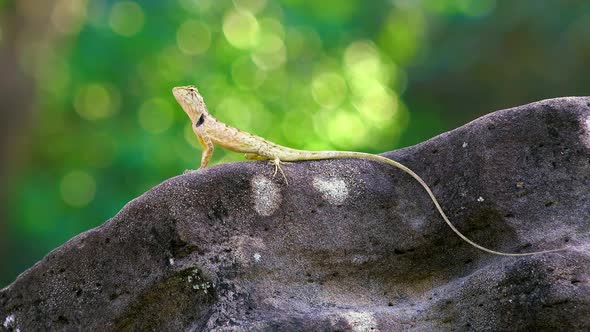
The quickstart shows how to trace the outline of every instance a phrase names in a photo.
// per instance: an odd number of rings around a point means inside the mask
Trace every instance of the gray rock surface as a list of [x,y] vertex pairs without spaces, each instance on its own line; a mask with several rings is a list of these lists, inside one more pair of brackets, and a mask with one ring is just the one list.
[[492,249],[521,252],[571,246],[564,252],[517,258],[498,257],[480,251],[463,242],[446,226],[421,187],[409,176],[389,166],[362,160],[336,160],[292,163],[284,168],[291,182],[288,187],[265,161],[226,164],[169,179],[128,204],[115,217],[59,247],[0,292],[0,330],[221,330],[306,331],[481,330],[590,330],[590,98],[559,98],[499,111],[416,146],[383,154],[410,166],[429,183],[453,222],[470,238]]

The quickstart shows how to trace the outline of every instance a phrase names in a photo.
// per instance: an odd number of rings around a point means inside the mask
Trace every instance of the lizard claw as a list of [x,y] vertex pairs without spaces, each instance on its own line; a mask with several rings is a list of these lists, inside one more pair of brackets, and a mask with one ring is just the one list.
[[279,170],[282,175],[284,179],[286,184],[288,185],[288,181],[286,176],[282,169],[280,164],[286,164],[286,163],[281,161],[279,158],[275,158],[275,159],[269,161],[270,164],[275,166],[275,170],[273,174],[273,179],[276,175]]

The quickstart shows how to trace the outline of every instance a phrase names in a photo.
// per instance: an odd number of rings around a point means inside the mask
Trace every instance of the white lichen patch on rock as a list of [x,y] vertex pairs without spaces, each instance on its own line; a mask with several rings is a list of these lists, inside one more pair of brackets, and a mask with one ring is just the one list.
[[278,187],[276,184],[266,177],[261,175],[258,175],[252,178],[251,183],[252,193],[254,201],[254,208],[257,213],[263,216],[271,216],[278,208],[282,198]]
[[6,317],[3,322],[3,326],[5,329],[14,328],[15,326],[15,317],[13,314]]
[[322,197],[330,203],[334,205],[342,205],[349,195],[349,191],[347,185],[345,181],[339,178],[335,178],[325,179],[318,177],[314,177],[313,182],[313,186],[321,193]]
[[209,293],[209,289],[213,287],[213,286],[210,282],[205,280],[200,276],[200,272],[199,270],[195,268],[189,276],[187,276],[187,280],[190,285],[191,285],[193,290],[197,291],[201,291],[205,294]]
[[256,262],[260,262],[261,258],[261,257],[260,253],[255,253],[253,256],[253,257],[255,261]]
[[372,313],[368,312],[360,312],[350,311],[342,314],[343,317],[351,327],[353,332],[377,331],[377,323]]

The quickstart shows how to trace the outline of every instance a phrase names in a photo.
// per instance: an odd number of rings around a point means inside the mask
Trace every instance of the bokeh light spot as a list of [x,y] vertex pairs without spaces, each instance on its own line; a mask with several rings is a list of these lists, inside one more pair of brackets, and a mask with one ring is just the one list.
[[260,29],[259,24],[256,18],[251,12],[243,10],[238,11],[232,10],[224,17],[223,26],[223,31],[226,38],[230,44],[237,48],[246,49],[253,47],[258,41]]
[[398,109],[398,97],[392,92],[383,87],[374,89],[370,94],[365,95],[362,99],[353,102],[353,104],[360,113],[366,122],[380,129],[384,129],[397,120],[396,116]]
[[334,145],[339,147],[348,149],[347,147],[360,145],[364,141],[369,127],[365,126],[359,114],[345,110],[340,110],[329,117],[326,124],[327,128],[327,136]]
[[369,70],[369,75],[373,75],[379,71],[379,59],[378,52],[375,47],[371,42],[367,41],[358,41],[349,45],[345,51],[344,56],[345,68],[352,67],[360,67],[365,70]]
[[281,66],[286,62],[286,50],[282,39],[276,35],[271,33],[264,33],[261,37],[252,55],[252,59],[258,67],[264,70],[271,70],[276,69]]
[[86,19],[86,14],[87,0],[59,0],[53,8],[51,15],[51,23],[55,26],[56,30],[64,34],[75,34],[79,32]]
[[60,191],[64,202],[73,207],[82,207],[87,205],[94,198],[96,187],[95,179],[91,175],[84,171],[78,170],[74,170],[64,176],[60,183]]
[[396,67],[392,65],[390,68],[386,68],[381,61],[379,53],[377,49],[373,43],[369,41],[357,41],[348,46],[344,53],[344,59],[343,68],[346,72],[349,84],[354,93],[358,95],[364,95],[369,94],[376,89],[380,89],[382,85],[388,85],[391,73],[395,73]]
[[346,82],[339,74],[332,72],[328,72],[326,73],[322,73],[313,78],[311,86],[311,90],[313,98],[319,105],[325,108],[331,109],[339,106],[346,97],[347,89]]
[[97,120],[110,117],[118,111],[119,98],[118,94],[114,88],[98,83],[93,83],[84,86],[78,89],[74,98],[74,107],[78,114],[83,118],[89,120]]
[[192,20],[188,20],[181,25],[177,31],[176,35],[177,45],[182,52],[189,55],[195,55],[204,53],[209,47],[211,43],[211,33],[208,27],[204,24],[200,22]]
[[159,98],[155,98],[147,101],[142,104],[138,112],[138,119],[140,124],[143,129],[151,133],[156,134],[161,133],[169,129],[173,121],[173,111],[171,105],[167,102]]
[[132,1],[123,1],[113,4],[109,17],[109,24],[112,30],[116,33],[123,36],[128,37],[135,35],[143,28],[144,22],[144,13],[140,5]]

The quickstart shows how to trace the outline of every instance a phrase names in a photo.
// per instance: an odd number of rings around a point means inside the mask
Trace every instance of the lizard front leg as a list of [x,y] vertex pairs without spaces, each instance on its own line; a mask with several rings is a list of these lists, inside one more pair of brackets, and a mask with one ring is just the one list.
[[208,163],[211,158],[214,151],[214,145],[206,131],[196,123],[193,127],[193,130],[198,139],[199,143],[202,147],[201,164],[199,168],[203,168],[207,166]]
[[[196,135],[199,143],[202,148],[201,160],[201,164],[199,169],[206,167],[212,155],[214,150],[214,146],[212,142],[208,136],[202,131],[197,128],[193,127],[195,135]],[[185,174],[190,173],[196,171],[194,170],[188,169],[183,172]]]
[[208,136],[202,135],[197,135],[199,142],[203,149],[201,157],[201,164],[199,168],[203,168],[206,167],[211,158],[214,151],[214,145],[213,143]]

